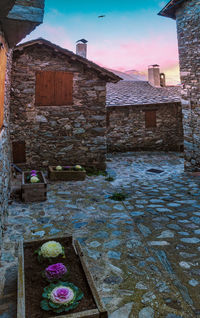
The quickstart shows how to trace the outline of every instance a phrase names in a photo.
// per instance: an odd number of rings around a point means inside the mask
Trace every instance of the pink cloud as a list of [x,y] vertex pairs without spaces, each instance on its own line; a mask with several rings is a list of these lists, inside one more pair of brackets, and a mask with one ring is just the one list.
[[141,70],[147,70],[148,65],[155,64],[159,64],[163,68],[167,68],[178,63],[178,54],[177,43],[171,42],[167,38],[156,37],[140,40],[142,41],[123,41],[115,42],[107,41],[101,44],[101,47],[90,43],[88,49],[88,58],[101,65],[110,68],[120,70],[128,70],[132,69]]

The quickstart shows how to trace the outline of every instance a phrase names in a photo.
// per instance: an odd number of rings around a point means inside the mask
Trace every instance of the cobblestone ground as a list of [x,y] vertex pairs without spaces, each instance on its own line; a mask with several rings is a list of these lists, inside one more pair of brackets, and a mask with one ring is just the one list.
[[[107,182],[103,176],[89,177],[84,182],[50,183],[48,187],[48,199],[45,203],[27,204],[13,201],[10,207],[7,228],[4,234],[1,274],[1,288],[3,288],[3,296],[0,300],[0,317],[7,318],[16,317],[15,305],[16,295],[16,267],[17,263],[16,242],[22,235],[26,239],[44,237],[48,235],[73,234],[81,243],[101,297],[112,318],[181,318],[200,317],[200,178],[186,174],[183,170],[183,159],[177,154],[163,154],[138,153],[113,156],[108,160],[108,170],[110,175],[114,177],[114,182]],[[124,191],[128,196],[124,202],[116,202],[108,198],[112,193]],[[159,174],[147,172],[151,168],[164,170]]]

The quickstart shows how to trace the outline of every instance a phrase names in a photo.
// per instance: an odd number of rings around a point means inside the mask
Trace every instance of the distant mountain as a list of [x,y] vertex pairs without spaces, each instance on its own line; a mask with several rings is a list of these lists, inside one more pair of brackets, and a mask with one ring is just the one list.
[[147,77],[146,74],[135,70],[132,70],[123,72],[111,69],[107,69],[112,72],[123,79],[123,80],[128,81],[147,81]]
[[147,78],[147,73],[138,71],[136,70],[128,70],[130,71],[125,71],[124,73],[134,77],[136,77],[140,80],[145,81],[149,80]]

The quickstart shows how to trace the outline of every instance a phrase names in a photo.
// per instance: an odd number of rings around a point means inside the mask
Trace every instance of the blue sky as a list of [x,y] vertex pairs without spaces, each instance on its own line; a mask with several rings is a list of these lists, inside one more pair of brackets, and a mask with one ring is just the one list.
[[[163,71],[174,70],[174,76],[177,76],[178,54],[176,32],[176,22],[173,20],[158,16],[157,13],[163,8],[167,1],[151,0],[138,1],[130,0],[119,1],[110,0],[92,1],[88,0],[82,1],[78,0],[74,1],[62,0],[46,0],[44,23],[35,30],[26,40],[43,37],[51,41],[68,49],[75,51],[75,42],[81,38],[86,38],[88,41],[88,58],[101,65],[112,69],[125,70],[136,69],[144,72],[149,64],[160,64]],[[100,19],[97,17],[102,14],[106,14],[106,18]]]

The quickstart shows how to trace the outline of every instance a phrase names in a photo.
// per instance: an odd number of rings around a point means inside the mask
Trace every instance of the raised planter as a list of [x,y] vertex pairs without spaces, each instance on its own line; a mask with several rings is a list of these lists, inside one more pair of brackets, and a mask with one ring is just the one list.
[[72,168],[67,170],[56,171],[56,166],[49,166],[48,171],[48,176],[51,181],[81,181],[85,180],[86,175],[86,171],[77,171],[73,170],[72,171],[73,167],[69,167]]
[[[94,281],[88,269],[79,243],[70,236],[64,236],[66,237],[54,238],[50,238],[47,240],[39,240],[26,242],[20,241],[19,246],[18,284],[18,295],[17,314],[17,318],[30,318],[34,317],[51,318],[108,318],[108,313],[104,308],[101,301],[95,286]],[[84,296],[79,305],[79,306],[68,313],[56,314],[52,312],[45,312],[40,307],[40,302],[42,299],[42,295],[43,289],[47,284],[44,279],[41,279],[41,265],[43,270],[48,263],[39,264],[36,255],[33,255],[34,251],[44,243],[52,239],[60,243],[65,247],[66,258],[60,260],[69,270],[69,274],[68,281],[74,284],[84,292]]]
[[41,182],[37,183],[26,183],[27,177],[30,173],[31,172],[23,172],[22,175],[22,184],[21,188],[22,192],[22,201],[27,202],[36,202],[45,201],[47,197],[47,183],[44,175],[43,172],[38,172],[38,175]]

